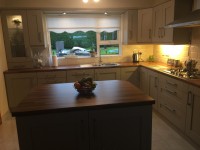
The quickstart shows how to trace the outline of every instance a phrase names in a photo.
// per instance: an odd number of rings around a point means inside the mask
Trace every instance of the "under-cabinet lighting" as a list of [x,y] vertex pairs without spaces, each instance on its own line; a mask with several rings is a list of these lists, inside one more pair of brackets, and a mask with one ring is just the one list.
[[[85,3],[88,3],[90,1],[88,0],[82,0],[84,4]],[[101,0],[93,0],[93,2],[97,3]]]

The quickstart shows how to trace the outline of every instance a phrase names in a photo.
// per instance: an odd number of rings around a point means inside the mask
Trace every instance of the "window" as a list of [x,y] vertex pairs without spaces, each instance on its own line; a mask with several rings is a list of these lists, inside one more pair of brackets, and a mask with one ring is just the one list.
[[51,43],[51,47],[52,51],[56,51],[57,56],[75,55],[84,57],[89,56],[92,51],[96,52],[97,54],[106,55],[120,55],[120,16],[118,15],[109,16],[103,15],[94,15],[88,14],[83,16],[75,14],[77,15],[67,15],[63,16],[53,15],[47,15],[47,24]]

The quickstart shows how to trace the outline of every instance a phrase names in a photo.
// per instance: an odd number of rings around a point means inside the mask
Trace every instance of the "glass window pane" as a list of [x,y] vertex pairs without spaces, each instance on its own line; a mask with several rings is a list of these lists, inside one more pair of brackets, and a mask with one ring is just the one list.
[[109,40],[117,40],[118,39],[117,36],[117,31],[109,32],[104,31],[100,33],[101,39],[102,41]]
[[117,44],[113,45],[115,44],[111,45],[100,45],[100,54],[103,55],[119,55],[119,45]]
[[56,51],[58,57],[59,56],[71,55],[84,56],[90,56],[90,52],[93,51],[97,52],[96,41],[96,32],[92,31],[85,32],[81,31],[77,31],[73,33],[64,32],[62,33],[57,33],[50,31],[51,44],[52,50]]
[[26,57],[26,52],[24,40],[24,35],[22,20],[22,16],[18,15],[10,15],[12,16],[7,16],[8,33],[9,39],[10,41],[11,53],[13,57]]

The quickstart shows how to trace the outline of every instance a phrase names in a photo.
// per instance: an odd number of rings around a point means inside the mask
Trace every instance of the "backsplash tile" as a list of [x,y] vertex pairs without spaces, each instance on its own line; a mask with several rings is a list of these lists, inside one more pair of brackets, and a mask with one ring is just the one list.
[[[103,63],[114,62],[132,62],[132,57],[133,51],[139,52],[138,51],[142,52],[142,56],[141,58],[145,61],[150,57],[148,56],[153,55],[153,45],[123,45],[122,48],[122,55],[120,56],[114,56],[108,57],[110,56],[102,57],[102,59]],[[68,65],[88,64],[94,63],[98,63],[99,59],[98,57],[92,57],[88,58],[62,58],[58,60],[59,66]]]

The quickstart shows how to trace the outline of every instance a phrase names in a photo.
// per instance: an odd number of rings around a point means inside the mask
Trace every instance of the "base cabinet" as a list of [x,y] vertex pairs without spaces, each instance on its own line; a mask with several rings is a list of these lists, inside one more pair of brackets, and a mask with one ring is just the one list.
[[144,90],[144,93],[148,95],[149,93],[149,84],[148,73],[148,69],[141,67],[140,68],[140,88],[143,92]]
[[25,97],[30,91],[32,88],[37,86],[37,78],[36,73],[15,73],[13,74],[8,74],[5,76],[6,88],[8,99],[8,103],[10,108],[13,107],[17,106]]
[[151,150],[151,140],[152,108],[149,104],[149,106],[142,106],[115,108],[101,109],[95,110],[79,111],[60,113],[38,115],[28,116],[21,116],[16,118],[19,138],[20,150],[52,150],[59,149],[82,150],[101,150],[99,149],[106,150],[122,149],[131,150]]
[[78,69],[80,70],[71,70],[67,71],[67,82],[73,82],[81,80],[83,77],[92,77],[94,80],[94,69],[80,69],[82,70]]
[[101,69],[95,69],[95,80],[101,81],[102,80],[120,80],[120,68],[103,68]]
[[188,136],[196,143],[200,146],[200,118],[199,120],[200,112],[200,88],[192,86],[190,86],[189,89],[187,105],[187,109],[186,122],[186,135]]
[[121,68],[121,73],[120,77],[121,75],[121,80],[126,80],[130,82],[138,87],[139,87],[139,68],[137,67],[124,67],[126,68]]

